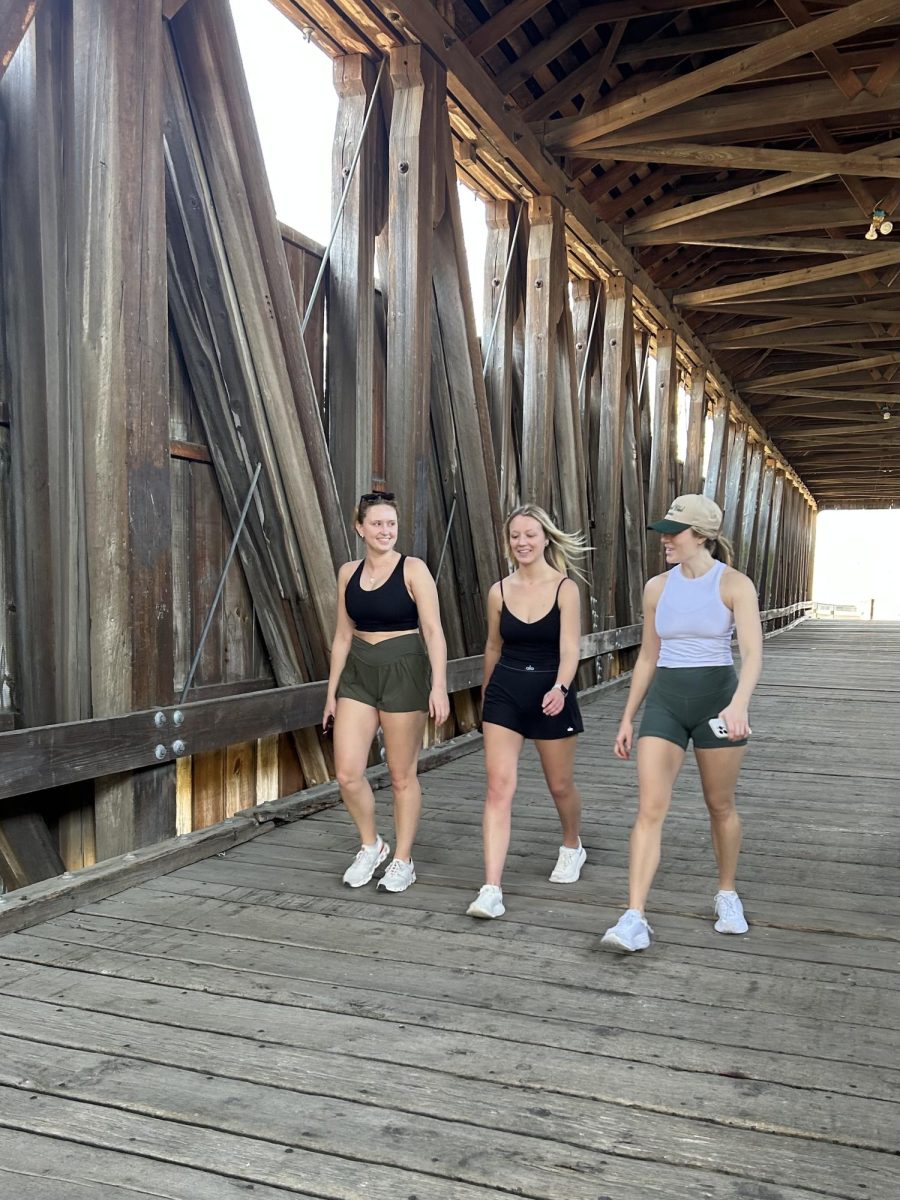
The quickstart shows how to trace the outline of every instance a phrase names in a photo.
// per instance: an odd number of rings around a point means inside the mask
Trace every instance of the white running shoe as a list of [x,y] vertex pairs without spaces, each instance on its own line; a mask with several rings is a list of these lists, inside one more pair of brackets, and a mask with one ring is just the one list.
[[355,888],[363,886],[371,880],[376,869],[390,854],[390,846],[379,836],[374,846],[362,846],[353,862],[343,875],[343,883]]
[[607,929],[601,940],[602,945],[628,952],[632,952],[645,949],[650,945],[652,929],[638,909],[627,909],[614,926]]
[[578,881],[583,866],[586,860],[586,852],[579,839],[578,848],[570,848],[563,845],[559,850],[558,860],[549,878],[550,882],[566,884]]
[[716,894],[714,902],[717,919],[714,926],[716,932],[727,934],[743,934],[747,932],[749,927],[745,917],[741,901],[736,891],[720,891]]
[[493,919],[502,916],[505,912],[501,888],[495,885],[485,884],[480,890],[477,897],[467,908],[467,915],[478,918],[487,919]]
[[416,875],[413,861],[394,858],[388,866],[385,872],[378,882],[377,889],[397,893],[405,891],[410,885],[416,881]]

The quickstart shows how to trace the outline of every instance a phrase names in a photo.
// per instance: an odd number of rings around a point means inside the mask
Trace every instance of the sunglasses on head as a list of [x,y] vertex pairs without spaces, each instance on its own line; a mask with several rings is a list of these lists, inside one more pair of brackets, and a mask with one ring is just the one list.
[[395,500],[395,493],[384,491],[377,491],[365,494],[360,497],[360,503],[366,503],[389,502]]

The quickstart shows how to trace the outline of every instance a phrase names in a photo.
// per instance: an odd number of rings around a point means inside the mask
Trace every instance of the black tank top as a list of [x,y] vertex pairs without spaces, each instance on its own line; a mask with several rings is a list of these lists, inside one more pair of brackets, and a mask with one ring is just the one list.
[[505,603],[502,579],[500,585],[502,601],[500,620],[500,632],[502,643],[501,664],[521,670],[542,670],[555,671],[559,665],[559,645],[561,625],[560,611],[558,605],[559,593],[564,580],[560,581],[551,609],[535,622],[524,622],[511,613]]
[[404,579],[404,564],[406,556],[401,555],[396,567],[383,585],[371,591],[362,590],[360,580],[365,560],[363,559],[347,584],[345,595],[345,605],[347,614],[360,632],[396,632],[417,629],[419,620],[417,606],[408,591]]

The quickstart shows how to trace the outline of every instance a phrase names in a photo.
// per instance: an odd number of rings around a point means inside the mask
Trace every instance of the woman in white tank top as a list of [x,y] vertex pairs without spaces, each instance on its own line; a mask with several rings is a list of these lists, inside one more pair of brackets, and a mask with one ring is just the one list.
[[[749,928],[734,884],[741,839],[741,823],[735,804],[735,788],[750,732],[748,706],[762,669],[762,633],[756,593],[751,579],[731,567],[731,550],[721,533],[722,512],[712,500],[697,494],[677,497],[665,517],[648,526],[662,534],[668,571],[649,580],[644,590],[644,635],[614,747],[617,758],[629,759],[634,738],[633,720],[646,697],[637,753],[639,807],[630,842],[629,908],[603,936],[602,944],[625,951],[646,949],[653,934],[644,914],[644,906],[660,860],[662,828],[689,741],[693,742],[709,819],[720,884],[714,900],[716,932],[741,934]],[[741,657],[740,676],[734,670],[731,648],[732,634],[736,629]]]

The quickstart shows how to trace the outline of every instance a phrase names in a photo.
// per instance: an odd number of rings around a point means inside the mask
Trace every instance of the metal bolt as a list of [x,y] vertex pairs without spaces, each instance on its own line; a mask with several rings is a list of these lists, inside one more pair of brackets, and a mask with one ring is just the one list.
[[154,751],[156,759],[160,761],[164,760],[167,756],[167,750],[164,744],[157,744]]
[[409,163],[405,161],[401,161],[399,164],[399,170],[401,174],[406,174],[409,170]]
[[176,727],[180,727],[184,722],[184,713],[180,710],[175,710],[172,717],[173,723]]
[[154,723],[157,728],[163,728],[167,723],[167,717],[163,711],[157,711],[154,716]]
[[539,289],[543,287],[543,280],[539,279],[535,281],[535,287]]
[[183,755],[187,749],[184,741],[179,738],[172,743],[172,752],[177,756]]

